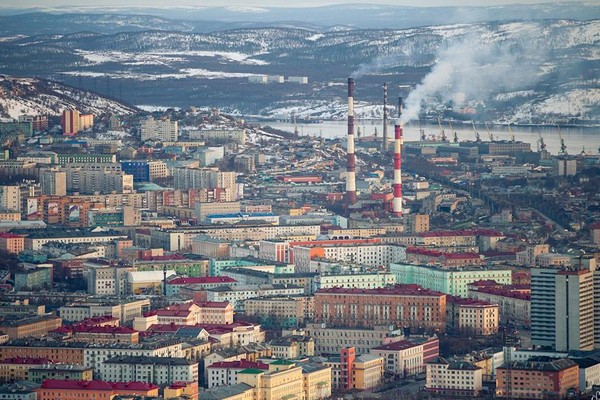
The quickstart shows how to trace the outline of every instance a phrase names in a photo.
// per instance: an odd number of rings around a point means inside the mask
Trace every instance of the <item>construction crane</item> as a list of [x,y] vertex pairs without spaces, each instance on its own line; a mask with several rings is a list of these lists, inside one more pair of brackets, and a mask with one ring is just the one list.
[[544,141],[538,126],[538,138],[539,136],[538,143],[538,152],[541,152],[546,151],[546,145]]
[[488,133],[489,138],[491,143],[492,141],[493,143],[494,139],[493,135],[490,130],[487,122],[485,122],[485,126]]
[[472,121],[472,125],[476,138],[476,142],[478,143],[482,142],[481,141],[480,135],[476,128],[473,119]]
[[560,156],[564,156],[568,155],[567,151],[567,147],[561,133],[560,126],[557,125],[560,142],[560,149],[558,155]]
[[515,143],[515,136],[511,128],[511,124],[509,122],[508,127],[509,131],[511,135],[511,139],[512,143]]
[[440,137],[442,142],[447,142],[447,138],[444,130],[441,123],[441,119],[439,115],[438,117],[438,124],[440,129],[441,135]]

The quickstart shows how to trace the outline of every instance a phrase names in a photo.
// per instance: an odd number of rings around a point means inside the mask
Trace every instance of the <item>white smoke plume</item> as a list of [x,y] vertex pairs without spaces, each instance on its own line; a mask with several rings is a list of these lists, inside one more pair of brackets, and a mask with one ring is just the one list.
[[453,102],[454,106],[459,106],[471,100],[479,101],[484,103],[496,93],[517,90],[531,87],[540,79],[539,68],[544,59],[545,47],[539,37],[534,41],[525,32],[506,38],[484,39],[470,35],[452,41],[439,51],[433,68],[407,97],[401,121],[405,123],[418,119],[423,103],[433,96],[443,103]]

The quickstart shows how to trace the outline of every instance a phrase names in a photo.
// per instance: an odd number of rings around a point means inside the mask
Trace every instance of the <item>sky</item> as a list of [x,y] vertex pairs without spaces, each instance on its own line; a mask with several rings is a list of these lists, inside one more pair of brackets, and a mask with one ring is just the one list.
[[246,6],[255,7],[307,7],[340,4],[356,3],[369,4],[382,4],[404,6],[490,6],[506,4],[541,3],[553,3],[553,0],[425,0],[378,0],[374,1],[364,0],[349,1],[345,0],[221,0],[171,0],[167,2],[163,0],[130,0],[126,2],[118,0],[2,0],[0,7],[9,8],[49,7],[72,6],[103,7],[151,7],[164,8],[166,3],[171,7],[208,7],[231,6],[242,7]]

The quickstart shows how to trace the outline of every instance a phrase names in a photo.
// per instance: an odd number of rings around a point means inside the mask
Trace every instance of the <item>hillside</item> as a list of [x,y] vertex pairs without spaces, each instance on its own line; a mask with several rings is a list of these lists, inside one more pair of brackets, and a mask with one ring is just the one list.
[[[11,75],[40,76],[122,99],[133,104],[172,106],[216,106],[246,114],[277,114],[287,112],[290,107],[321,108],[322,102],[344,104],[344,80],[351,75],[357,78],[357,99],[374,104],[380,103],[382,82],[388,82],[391,97],[417,92],[409,98],[415,115],[435,117],[440,114],[453,118],[476,118],[499,122],[595,124],[600,120],[598,77],[600,73],[600,21],[540,20],[536,21],[492,22],[421,27],[406,29],[358,29],[334,28],[323,31],[282,27],[239,29],[205,34],[176,31],[147,30],[134,32],[57,34],[4,38],[0,45],[0,71]],[[286,84],[263,85],[248,83],[248,76],[263,74],[309,77],[310,85]],[[476,116],[459,114],[456,109],[475,109]],[[425,85],[415,88],[422,80]]]
[[61,114],[63,110],[70,108],[76,108],[83,112],[99,115],[108,114],[130,114],[137,111],[135,108],[90,92],[81,90],[58,83],[41,79],[23,78],[17,78],[5,76],[0,76],[0,119],[17,119],[19,115],[28,114],[44,114],[57,116]]

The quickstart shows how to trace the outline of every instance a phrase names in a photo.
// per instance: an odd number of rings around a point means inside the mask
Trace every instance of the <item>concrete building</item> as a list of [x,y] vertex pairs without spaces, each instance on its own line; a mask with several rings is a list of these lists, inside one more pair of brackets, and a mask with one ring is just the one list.
[[365,289],[382,288],[391,285],[395,285],[397,282],[395,274],[388,272],[359,273],[341,274],[329,273],[331,274],[322,274],[316,277],[314,283],[314,292],[323,289],[336,287]]
[[164,271],[127,271],[127,293],[135,295],[144,294],[160,294],[164,293],[166,280],[176,275],[176,272],[172,270],[166,270],[166,276]]
[[482,280],[493,280],[501,284],[512,284],[512,271],[509,269],[491,269],[475,268],[447,269],[431,266],[425,266],[408,264],[394,263],[390,265],[390,272],[396,274],[398,284],[415,284],[425,288],[449,294],[455,296],[468,297],[468,285],[474,282]]
[[173,170],[174,184],[175,189],[206,189],[221,188],[226,190],[226,201],[232,202],[238,200],[238,187],[236,181],[236,172],[223,172],[213,168],[176,168]]
[[246,141],[246,133],[245,129],[204,129],[200,130],[192,130],[188,132],[189,138],[192,140],[200,140],[213,143],[236,143],[243,146]]
[[446,328],[446,295],[442,293],[425,289],[417,285],[397,285],[389,288],[367,289],[351,289],[339,288],[323,289],[315,293],[315,320],[340,326],[355,327],[371,327],[390,323],[400,327],[405,327],[418,330],[435,331],[443,332]]
[[590,350],[594,349],[594,277],[592,272],[588,270],[563,270],[556,268],[531,268],[531,329],[532,345],[537,346],[549,347],[557,351]]
[[10,254],[14,254],[16,255],[21,253],[24,249],[25,244],[25,240],[24,236],[10,233],[0,233],[0,252]]
[[107,382],[95,380],[89,381],[53,380],[50,379],[43,382],[41,386],[36,390],[37,394],[37,400],[55,400],[59,398],[63,400],[83,400],[87,399],[108,400],[113,399],[116,395],[133,396],[142,396],[149,397],[158,396],[159,387],[153,384],[138,382]]
[[98,371],[98,375],[104,380],[110,382],[133,382],[138,381],[152,383],[160,386],[169,385],[175,382],[198,382],[198,363],[181,358],[171,357],[124,356],[116,356],[103,362]]
[[69,164],[65,168],[67,183],[67,191],[71,193],[88,194],[93,194],[100,193],[104,194],[113,193],[133,193],[133,175],[127,174],[121,170],[120,164]]
[[69,136],[73,136],[80,132],[89,128],[93,127],[94,121],[94,116],[91,114],[82,114],[77,110],[65,110],[62,114],[61,121],[61,125],[63,129],[63,135]]
[[87,273],[87,292],[93,295],[114,296],[123,296],[127,294],[128,287],[127,286],[127,273],[134,269],[131,267],[123,267],[100,265],[90,262],[81,264]]
[[479,281],[468,285],[468,297],[473,299],[485,301],[492,304],[499,304],[500,323],[511,325],[525,327],[529,327],[531,322],[531,291],[529,285],[502,285],[498,284],[494,281]]
[[204,276],[200,277],[178,277],[168,280],[166,284],[166,294],[168,297],[178,295],[182,287],[192,285],[199,289],[207,289],[217,287],[224,285],[235,285],[236,280],[228,276]]
[[459,332],[465,335],[487,336],[497,334],[499,329],[499,306],[496,304],[491,304],[485,301],[451,296],[447,296],[447,315],[446,317],[448,329],[454,332]]
[[378,386],[382,383],[384,374],[384,359],[370,354],[357,355],[355,347],[346,347],[340,350],[340,356],[330,357],[323,363],[331,368],[333,388],[339,390],[365,390],[372,389]]
[[150,116],[140,121],[140,136],[142,141],[151,140],[168,141],[177,142],[179,135],[178,121],[172,121],[167,118],[164,118],[159,120],[155,119],[151,116]]
[[211,388],[221,386],[230,386],[238,384],[238,373],[243,370],[248,369],[252,369],[268,371],[269,367],[268,365],[261,362],[248,361],[249,360],[245,360],[233,361],[223,361],[214,363],[205,368],[208,372],[207,388]]
[[52,314],[47,314],[45,315],[11,318],[5,318],[0,324],[0,331],[7,335],[9,339],[17,339],[34,337],[35,338],[39,338],[47,336],[49,332],[53,331],[60,327],[63,319]]
[[10,383],[18,381],[23,381],[28,379],[29,372],[32,368],[49,363],[50,360],[42,358],[8,358],[0,361],[0,383]]
[[65,170],[55,169],[47,169],[40,171],[40,183],[43,195],[60,196],[67,196],[67,178]]
[[42,267],[44,268],[37,268],[16,272],[14,275],[14,286],[17,291],[27,289],[32,290],[38,290],[42,288],[49,288],[52,284],[52,268]]
[[343,328],[332,326],[322,323],[308,323],[305,329],[305,335],[315,338],[315,354],[319,355],[334,354],[339,354],[342,348],[349,346],[353,347],[361,354],[368,354],[372,348],[385,345],[403,340],[404,337],[401,329],[396,329],[392,326],[388,325],[376,326],[372,328]]
[[425,372],[425,365],[426,363],[439,357],[439,340],[434,337],[421,340],[401,340],[387,344],[375,347],[369,350],[370,354],[380,357],[384,360],[385,371],[401,377],[410,376]]
[[244,305],[244,314],[250,316],[276,318],[284,326],[288,327],[300,325],[313,317],[314,311],[314,298],[310,296],[304,296],[300,295],[296,296],[285,297],[283,296],[254,298],[245,300]]
[[230,257],[230,242],[216,238],[214,238],[204,235],[200,235],[192,239],[192,253],[200,255],[211,258],[226,259]]
[[483,386],[482,382],[483,374],[482,368],[476,366],[470,363],[461,361],[449,361],[439,356],[437,359],[429,361],[426,365],[426,382],[425,386],[427,391],[442,395],[469,396],[477,398],[481,393]]
[[134,182],[152,182],[157,179],[164,178],[170,175],[168,168],[164,161],[156,160],[150,161],[121,161],[121,167],[123,172],[133,176]]
[[89,381],[93,380],[93,369],[79,365],[69,364],[42,364],[44,365],[34,366],[29,369],[28,376],[29,381],[40,384],[45,380],[49,379],[60,380]]
[[215,214],[207,214],[204,221],[209,224],[235,224],[244,223],[251,221],[258,223],[266,223],[274,225],[279,225],[279,216],[269,213],[219,213]]
[[59,315],[66,321],[75,322],[84,320],[93,317],[110,315],[112,317],[117,318],[123,323],[132,322],[137,317],[150,310],[150,303],[149,299],[135,300],[131,300],[123,299],[119,301],[108,299],[98,299],[98,301],[85,301],[68,304],[59,308]]
[[253,298],[277,296],[291,296],[304,294],[304,288],[298,286],[283,284],[269,284],[265,285],[250,285],[222,286],[206,290],[206,301],[219,302],[228,302],[234,305],[234,310],[241,312],[244,311],[245,304],[245,300]]
[[200,303],[188,302],[185,303],[173,305],[147,313],[143,316],[135,317],[133,325],[135,330],[144,332],[154,325],[174,325],[178,326],[215,325],[224,325],[233,323],[233,307],[230,303],[224,302],[206,302]]
[[21,198],[21,191],[20,186],[10,186],[4,185],[0,187],[0,210],[7,211],[11,211],[20,212],[22,203]]
[[497,369],[496,390],[496,398],[525,399],[539,399],[548,398],[565,399],[569,396],[576,396],[579,390],[579,366],[571,359],[553,359],[535,358],[528,361],[515,361],[509,362]]

